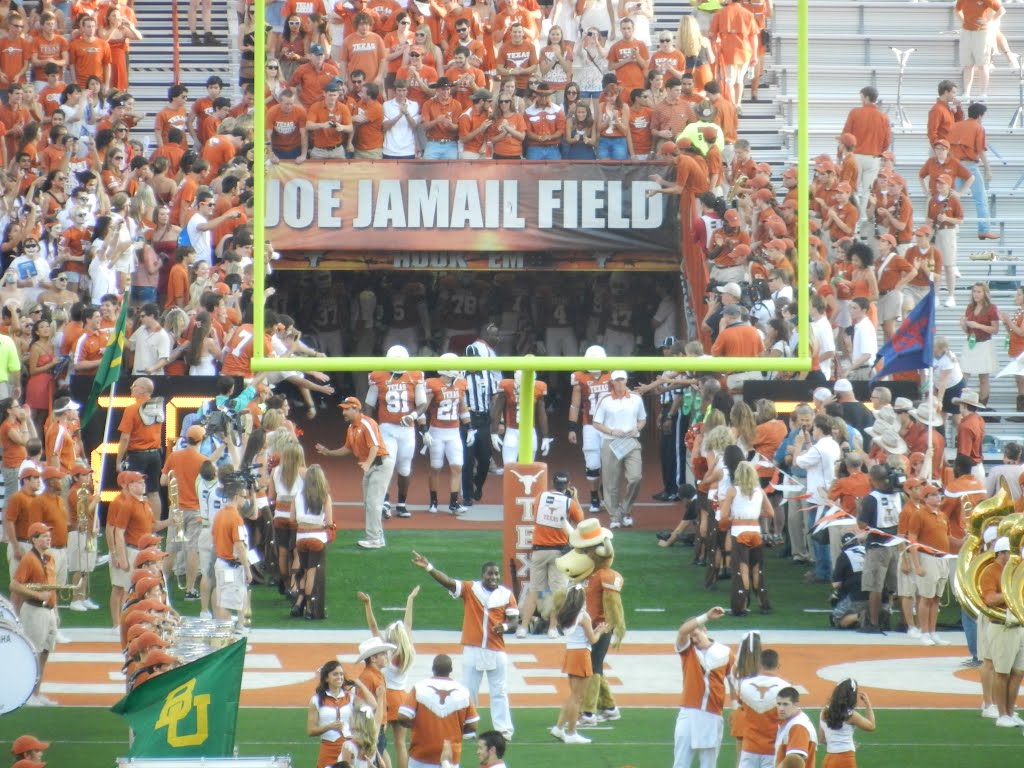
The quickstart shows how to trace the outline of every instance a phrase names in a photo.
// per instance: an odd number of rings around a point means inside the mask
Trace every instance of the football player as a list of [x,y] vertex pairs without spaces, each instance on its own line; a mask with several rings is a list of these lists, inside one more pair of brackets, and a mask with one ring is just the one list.
[[[431,471],[429,480],[430,492],[430,513],[438,513],[438,489],[443,462],[448,461],[450,473],[449,513],[459,515],[467,511],[466,507],[459,503],[459,490],[462,478],[463,452],[460,424],[470,425],[470,416],[466,397],[467,383],[461,370],[438,370],[438,378],[428,378],[425,383],[426,393],[426,404],[418,419],[423,443],[429,453]],[[471,428],[467,432],[466,445],[473,446],[477,432]],[[439,357],[448,363],[459,360],[455,353],[444,353]],[[429,415],[429,429],[426,423]]]
[[[610,373],[606,371],[592,370],[574,372],[571,379],[572,391],[569,413],[569,428],[568,439],[571,445],[577,445],[579,441],[577,430],[582,424],[582,446],[588,483],[590,487],[590,514],[597,514],[600,510],[601,434],[592,426],[592,417],[600,400],[610,391]],[[584,357],[597,360],[607,357],[603,347],[593,344],[585,352]]]
[[[397,477],[397,499],[396,510],[399,518],[410,518],[411,514],[406,507],[406,502],[416,444],[416,434],[415,427],[417,415],[422,412],[426,402],[426,396],[423,373],[418,371],[392,370],[388,371],[374,371],[369,374],[369,386],[364,404],[365,414],[376,418],[389,453],[395,457],[395,466]],[[398,361],[409,358],[409,353],[405,347],[397,345],[388,349],[385,356]],[[383,511],[384,517],[390,517],[390,500],[386,494]]]
[[[502,379],[499,388],[492,401],[491,414],[491,438],[494,449],[502,454],[503,465],[518,462],[521,371],[516,371],[513,379]],[[535,419],[536,427],[533,431],[533,458],[536,458],[538,433],[541,437],[540,451],[542,456],[547,456],[554,439],[548,436],[548,423],[544,399],[547,389],[546,382],[534,381]],[[499,435],[502,418],[504,421],[504,433]]]
[[418,350],[424,341],[431,336],[431,324],[426,298],[426,291],[422,283],[414,281],[388,292],[384,298],[382,322],[387,328],[383,346],[388,349],[397,345],[403,346],[407,349]]
[[440,282],[440,290],[437,303],[438,316],[445,324],[445,351],[462,350],[476,339],[477,329],[481,327],[485,318],[484,311],[486,304],[486,286],[468,273],[461,273],[455,276],[445,276]]
[[635,355],[637,340],[637,312],[635,311],[634,300],[629,294],[628,278],[622,273],[615,273],[609,281],[611,295],[607,305],[607,311],[604,317],[603,330],[604,348],[611,357]]

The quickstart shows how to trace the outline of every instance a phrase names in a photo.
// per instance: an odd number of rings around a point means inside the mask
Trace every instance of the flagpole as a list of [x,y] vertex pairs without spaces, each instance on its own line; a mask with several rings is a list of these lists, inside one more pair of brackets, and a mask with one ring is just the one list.
[[[933,417],[935,413],[934,365],[934,354],[933,350],[926,350],[933,363],[928,369],[929,411],[929,415]],[[927,475],[929,485],[933,478],[934,458],[933,454],[934,432],[935,427],[928,424],[928,444],[926,456],[926,460],[928,464]],[[937,292],[933,283],[932,289],[929,294],[930,296],[933,325],[937,309]],[[945,421],[943,416],[943,426]]]

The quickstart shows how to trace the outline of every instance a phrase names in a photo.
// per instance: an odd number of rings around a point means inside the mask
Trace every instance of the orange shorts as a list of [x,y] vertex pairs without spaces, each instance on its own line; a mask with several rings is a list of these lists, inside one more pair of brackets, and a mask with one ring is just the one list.
[[740,739],[744,738],[744,733],[746,722],[746,714],[742,708],[737,708],[732,710],[729,718],[730,730],[730,734],[735,738]]
[[740,533],[735,539],[740,544],[750,548],[758,547],[762,545],[763,541],[761,534],[750,531]]
[[826,753],[824,760],[822,764],[822,768],[856,768],[856,753],[852,751],[840,753]]
[[406,693],[400,689],[386,689],[386,722],[390,724],[398,720],[398,711],[403,702],[406,698]]
[[325,768],[338,762],[344,740],[345,739],[341,738],[333,742],[321,740],[320,744],[320,748],[317,760],[316,768]]
[[296,546],[297,550],[301,551],[322,552],[325,548],[325,544],[318,539],[310,538],[297,540]]
[[591,653],[589,649],[571,649],[566,651],[566,653],[561,671],[571,676],[582,677],[586,678],[592,676],[592,668]]

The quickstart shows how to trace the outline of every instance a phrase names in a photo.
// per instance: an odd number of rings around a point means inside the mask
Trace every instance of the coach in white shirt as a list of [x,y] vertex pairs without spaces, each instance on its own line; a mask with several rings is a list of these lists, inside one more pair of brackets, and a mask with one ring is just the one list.
[[646,411],[642,398],[629,390],[627,385],[628,377],[626,371],[616,370],[611,373],[611,392],[601,400],[593,417],[593,427],[602,434],[601,460],[604,496],[611,518],[610,528],[629,527],[634,523],[631,511],[637,497],[642,476],[642,456],[639,436],[646,423]]
[[827,316],[824,299],[817,295],[811,297],[810,308],[811,330],[818,343],[819,368],[827,381],[833,380],[833,366],[836,353],[834,330]]
[[869,379],[871,374],[878,351],[877,330],[868,316],[869,301],[861,296],[850,300],[849,307],[854,329],[852,344],[850,368],[845,377],[852,381],[864,381]]

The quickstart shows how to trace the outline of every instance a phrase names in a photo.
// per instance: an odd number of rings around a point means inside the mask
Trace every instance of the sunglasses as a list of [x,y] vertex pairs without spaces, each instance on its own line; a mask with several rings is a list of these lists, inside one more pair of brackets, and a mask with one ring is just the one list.
[[25,244],[24,246],[24,250],[37,250],[39,249],[39,245],[35,243],[31,244]]
[[273,70],[279,70],[279,66],[277,65],[267,65],[267,68]]
[[500,104],[511,104],[512,102],[511,100],[507,99],[501,99],[497,102]]
[[299,21],[290,21],[289,23],[288,21],[288,26],[301,26],[301,22]]

